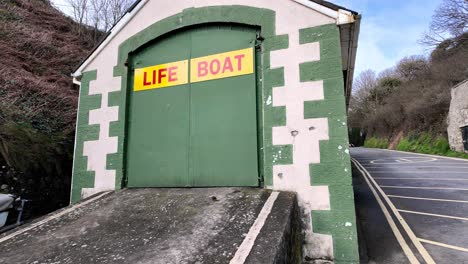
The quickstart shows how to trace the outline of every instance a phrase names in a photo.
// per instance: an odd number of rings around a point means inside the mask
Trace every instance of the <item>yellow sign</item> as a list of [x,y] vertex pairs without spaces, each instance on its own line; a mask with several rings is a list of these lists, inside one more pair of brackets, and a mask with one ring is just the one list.
[[192,83],[218,79],[243,75],[254,73],[253,52],[253,48],[244,49],[228,52],[192,59],[190,63],[191,71],[191,77],[190,79]]
[[143,68],[135,69],[134,82],[134,91],[140,91],[167,87],[184,84],[188,83],[188,60],[183,60],[185,61],[180,61]]
[[[244,49],[197,58],[190,59],[190,81],[192,83],[231,77],[245,75],[254,73],[254,53],[253,48]],[[137,69],[135,69],[134,82],[134,91],[141,91],[180,85],[188,83],[188,59],[182,61],[174,62]]]

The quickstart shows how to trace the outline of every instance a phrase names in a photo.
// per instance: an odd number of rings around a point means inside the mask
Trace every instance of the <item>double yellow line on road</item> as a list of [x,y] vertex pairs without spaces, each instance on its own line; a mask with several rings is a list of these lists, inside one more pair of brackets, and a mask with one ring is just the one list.
[[[411,249],[406,242],[393,219],[376,190],[376,188],[385,200],[393,213],[396,217],[402,226],[408,236],[426,263],[431,264],[436,264],[432,258],[427,251],[422,245],[420,241],[400,214],[397,209],[365,168],[356,160],[352,158],[352,161],[358,169],[362,174],[377,201],[383,212],[397,240],[411,264],[418,264],[420,263]],[[370,181],[376,186],[374,188]]]

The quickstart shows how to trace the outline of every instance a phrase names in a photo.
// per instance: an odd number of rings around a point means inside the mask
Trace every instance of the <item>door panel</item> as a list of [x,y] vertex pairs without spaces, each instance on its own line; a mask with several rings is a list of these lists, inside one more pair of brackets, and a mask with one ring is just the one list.
[[[130,91],[130,100],[128,120],[127,165],[128,187],[149,187],[153,186],[166,187],[179,187],[188,186],[189,111],[189,84],[137,92]],[[131,64],[132,69],[139,68],[187,59],[190,55],[190,36],[186,34],[174,34],[159,41],[154,45],[149,46],[143,49],[136,55],[132,57]],[[133,86],[133,73],[129,83]]]
[[[190,164],[192,184],[199,186],[258,186],[257,128],[256,119],[256,83],[255,74],[246,75],[191,84],[191,147]],[[252,47],[254,47],[256,31],[233,27],[218,27],[212,28],[198,29],[192,38],[192,58]]]

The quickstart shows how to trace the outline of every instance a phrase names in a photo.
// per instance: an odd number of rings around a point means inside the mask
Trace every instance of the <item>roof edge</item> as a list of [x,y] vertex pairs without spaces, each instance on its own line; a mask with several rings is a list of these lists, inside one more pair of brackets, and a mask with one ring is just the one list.
[[330,2],[321,0],[308,0],[324,6],[331,9],[336,11],[340,10],[344,10],[349,12],[353,14],[354,15],[358,15],[358,12],[352,10],[339,5],[334,4]]
[[[89,54],[77,67],[71,75],[74,79],[74,83],[78,83],[84,69],[90,63],[125,26],[145,5],[150,0],[137,0],[108,32]],[[357,12],[332,3],[327,1],[319,0],[291,0],[297,3],[303,5],[332,18],[336,20],[338,25],[344,24],[355,23],[355,19],[359,16]]]
[[462,81],[453,86],[451,89],[455,89],[461,86],[466,83],[468,83],[468,79],[466,79]]

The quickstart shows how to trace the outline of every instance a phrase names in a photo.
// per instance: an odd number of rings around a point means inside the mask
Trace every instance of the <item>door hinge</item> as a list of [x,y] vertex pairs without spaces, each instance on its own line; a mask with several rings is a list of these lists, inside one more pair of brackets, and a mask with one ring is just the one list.
[[263,41],[264,39],[264,38],[259,31],[258,33],[257,31],[256,35],[256,39],[259,41]]
[[259,33],[261,32],[257,32],[256,34],[256,38],[255,45],[256,50],[261,50],[261,46],[263,41],[264,41],[264,37]]

